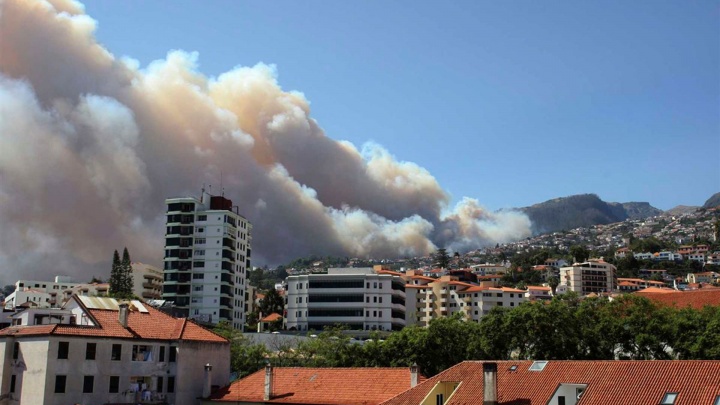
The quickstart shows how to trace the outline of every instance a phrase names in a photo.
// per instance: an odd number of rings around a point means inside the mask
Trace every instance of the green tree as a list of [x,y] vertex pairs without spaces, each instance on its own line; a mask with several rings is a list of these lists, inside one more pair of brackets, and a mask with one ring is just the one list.
[[125,246],[123,253],[121,264],[121,293],[125,298],[129,298],[133,296],[134,283],[133,279],[131,259],[127,248]]
[[260,301],[259,305],[259,309],[263,317],[264,317],[273,313],[277,313],[283,316],[284,304],[284,300],[277,290],[273,288],[265,292],[265,297]]
[[266,358],[268,354],[267,348],[262,344],[258,344],[254,343],[239,331],[232,328],[226,321],[221,321],[214,330],[214,332],[230,341],[231,371],[238,373],[239,378],[246,376],[264,367]]
[[123,288],[123,284],[121,264],[119,253],[116,249],[113,255],[112,266],[110,274],[109,285],[109,290],[111,295],[115,296],[122,293]]
[[450,257],[445,248],[439,248],[434,255],[434,265],[439,268],[448,268],[450,260]]
[[588,250],[584,247],[579,245],[574,245],[570,247],[569,252],[573,257],[575,262],[584,262],[588,259],[590,254]]
[[553,275],[547,279],[548,284],[552,290],[553,295],[555,295],[555,293],[556,289],[559,284],[559,280],[558,277]]

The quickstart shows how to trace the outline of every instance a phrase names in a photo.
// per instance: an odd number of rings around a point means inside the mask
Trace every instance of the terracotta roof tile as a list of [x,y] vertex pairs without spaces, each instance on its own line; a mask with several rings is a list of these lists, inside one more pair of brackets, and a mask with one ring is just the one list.
[[265,317],[260,320],[262,322],[274,322],[282,318],[281,314],[273,313],[269,315]]
[[[529,371],[532,361],[498,361],[497,387],[498,403],[504,405],[547,405],[560,384],[566,383],[588,384],[578,405],[604,405],[611,404],[658,405],[666,392],[679,392],[676,404],[711,404],[720,393],[720,361],[549,361],[543,371]],[[465,361],[429,379],[415,387],[383,403],[383,405],[418,405],[438,382],[462,382],[451,397],[446,401],[445,405],[474,405],[483,403],[483,362]],[[513,365],[518,366],[515,371],[510,370]]]
[[295,404],[314,404],[373,405],[378,404],[410,388],[410,368],[307,368],[277,367],[273,369],[272,398],[268,401],[263,401],[265,374],[265,369],[256,372],[218,391],[211,397],[213,401],[224,402],[241,402]]
[[690,307],[697,309],[702,309],[705,305],[716,306],[720,306],[720,289],[709,289],[705,290],[701,289],[692,291],[680,291],[668,290],[668,292],[646,292],[648,289],[635,293],[661,304],[671,306],[675,306],[679,308]]

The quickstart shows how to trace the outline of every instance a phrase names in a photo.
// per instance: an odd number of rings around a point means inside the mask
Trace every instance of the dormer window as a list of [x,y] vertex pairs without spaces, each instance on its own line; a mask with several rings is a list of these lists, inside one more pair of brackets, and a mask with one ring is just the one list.
[[674,405],[677,398],[678,394],[677,392],[666,392],[660,404],[663,405]]

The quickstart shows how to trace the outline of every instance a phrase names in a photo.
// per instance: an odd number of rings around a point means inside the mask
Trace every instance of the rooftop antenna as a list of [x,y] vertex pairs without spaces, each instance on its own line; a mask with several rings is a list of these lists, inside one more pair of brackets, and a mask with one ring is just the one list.
[[205,184],[203,183],[201,190],[201,195],[200,202],[202,203],[204,198],[205,190]]
[[220,184],[221,192],[221,196],[224,197],[224,190],[222,176],[222,169],[220,172]]

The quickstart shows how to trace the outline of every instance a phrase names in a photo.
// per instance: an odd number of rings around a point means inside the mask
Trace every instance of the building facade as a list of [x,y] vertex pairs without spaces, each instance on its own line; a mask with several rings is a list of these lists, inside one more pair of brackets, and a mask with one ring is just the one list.
[[163,276],[163,271],[152,265],[136,262],[131,263],[132,268],[133,284],[133,294],[145,300],[149,300],[160,299],[162,294]]
[[[84,297],[74,296],[62,309],[46,310],[31,310],[26,314],[21,312],[14,317],[14,325],[0,331],[0,353],[3,357],[0,372],[0,396],[7,405],[38,404],[53,405],[119,403],[153,403],[196,404],[200,396],[209,396],[206,385],[224,386],[229,383],[230,357],[229,341],[185,319],[176,319],[136,301],[124,305],[111,298]],[[206,370],[205,364],[211,364],[212,370]]]
[[213,196],[203,191],[201,198],[189,197],[167,199],[167,220],[163,277],[163,299],[173,301],[178,312],[192,319],[209,324],[227,321],[236,329],[242,329],[245,321],[245,291],[247,271],[250,267],[251,249],[251,225],[248,220],[239,214],[237,206],[232,206],[232,201],[222,196]]
[[567,291],[572,291],[582,295],[606,293],[610,293],[614,291],[616,287],[616,267],[600,259],[591,259],[582,263],[576,263],[572,266],[560,268],[560,283],[567,285]]
[[26,280],[27,279],[18,280],[15,284],[15,292],[5,298],[5,309],[13,309],[17,307],[22,307],[24,303],[30,306],[43,308],[50,307],[59,307],[69,300],[71,296],[75,294],[89,296],[102,296],[107,295],[109,288],[109,283],[82,283],[74,281],[71,277],[59,275],[52,281]]
[[321,330],[326,327],[341,324],[355,330],[399,330],[405,326],[405,282],[398,273],[382,270],[377,271],[371,268],[330,268],[327,274],[310,274],[291,276],[287,277],[286,308],[286,328],[292,330]]

